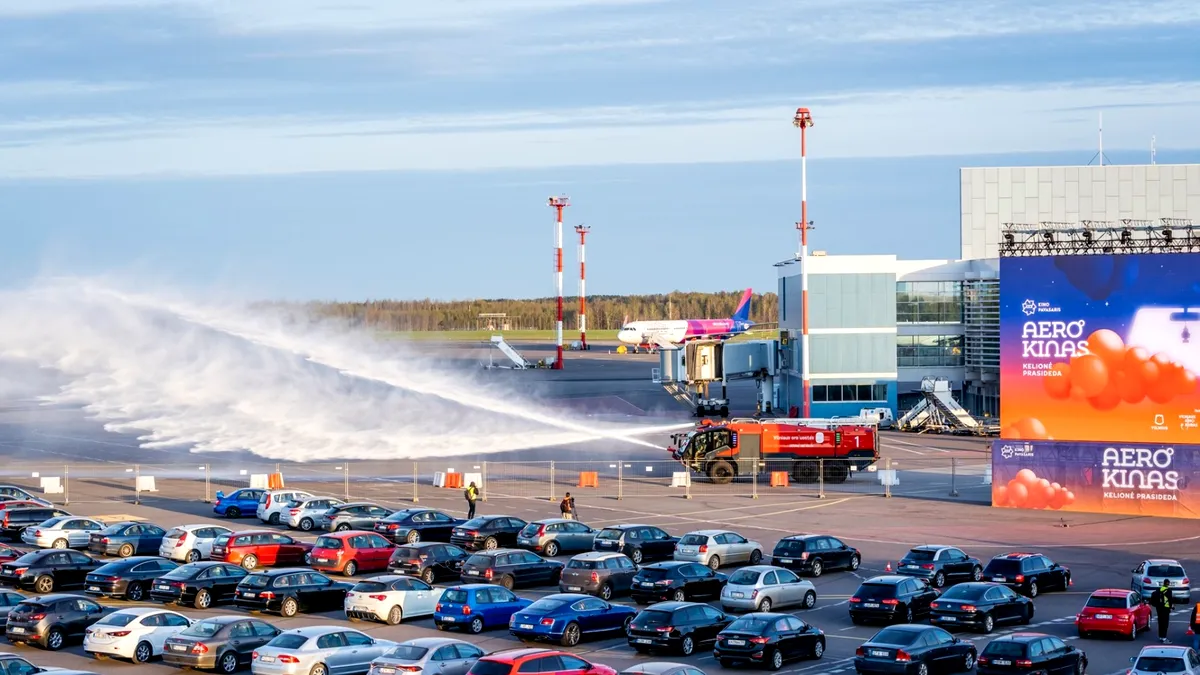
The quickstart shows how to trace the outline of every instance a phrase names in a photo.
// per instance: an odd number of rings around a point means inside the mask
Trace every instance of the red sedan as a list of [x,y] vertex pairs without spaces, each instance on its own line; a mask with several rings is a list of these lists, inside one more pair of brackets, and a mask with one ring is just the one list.
[[1149,630],[1151,615],[1151,608],[1138,594],[1127,589],[1101,589],[1093,592],[1076,618],[1076,623],[1080,638],[1086,638],[1095,633],[1115,633],[1126,637],[1131,640],[1135,639],[1138,631]]
[[11,562],[26,554],[28,552],[6,545],[0,545],[0,563],[7,562]]
[[386,571],[395,546],[380,535],[372,532],[350,530],[337,532],[319,537],[311,554],[311,565],[314,570],[339,573],[351,577],[359,571]]
[[247,570],[253,570],[260,566],[268,567],[278,565],[302,565],[306,563],[306,556],[312,548],[312,544],[300,541],[288,535],[277,532],[252,530],[236,532],[219,536],[214,540],[211,551],[211,560],[236,564]]

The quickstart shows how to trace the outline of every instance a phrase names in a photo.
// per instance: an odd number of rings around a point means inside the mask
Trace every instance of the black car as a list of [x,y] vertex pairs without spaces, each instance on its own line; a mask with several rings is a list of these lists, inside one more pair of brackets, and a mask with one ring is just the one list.
[[1071,586],[1071,574],[1069,569],[1040,554],[1032,553],[1011,553],[994,557],[983,570],[983,579],[1005,585],[1032,598],[1036,597],[1041,591],[1054,590],[1066,591]]
[[777,671],[785,662],[801,659],[820,659],[825,652],[826,638],[823,631],[790,614],[774,613],[750,613],[740,617],[721,631],[714,647],[714,656],[723,668],[746,664],[764,665]]
[[1026,675],[1034,673],[1049,673],[1080,674],[1085,672],[1088,664],[1087,656],[1082,650],[1067,644],[1059,638],[1039,633],[1014,633],[991,641],[978,656],[976,674],[981,675]]
[[164,663],[185,668],[214,669],[222,673],[233,673],[242,665],[251,663],[254,650],[265,645],[281,633],[279,629],[259,619],[236,615],[229,615],[199,619],[189,627],[165,641],[162,656]]
[[472,519],[454,528],[449,542],[469,551],[482,549],[493,550],[502,547],[516,547],[517,535],[528,523],[520,518],[508,516],[485,516]]
[[32,644],[56,651],[63,648],[69,640],[82,639],[86,628],[111,611],[92,600],[78,595],[62,594],[51,594],[28,598],[13,609],[8,615],[6,635],[10,642]]
[[159,577],[150,588],[150,598],[156,601],[191,606],[200,609],[205,609],[215,604],[232,602],[237,586],[248,573],[245,569],[238,565],[215,561],[202,561],[183,565]]
[[903,624],[885,628],[856,649],[854,662],[857,673],[905,673],[918,672],[917,668],[924,666],[926,671],[947,673],[968,672],[974,667],[977,654],[974,644],[955,637],[939,627],[911,624]]
[[0,634],[3,634],[5,629],[4,625],[8,614],[11,610],[25,600],[24,596],[14,592],[0,591]]
[[827,535],[807,534],[809,535],[792,535],[779,540],[773,551],[771,564],[791,570],[797,573],[819,577],[824,571],[838,569],[857,570],[861,563],[861,553],[855,548],[848,546],[838,539]]
[[862,583],[848,602],[851,620],[855,625],[870,622],[899,623],[912,623],[915,619],[929,615],[931,603],[940,596],[925,580],[895,575],[884,575],[871,578]]
[[986,634],[998,623],[1029,623],[1034,613],[1034,604],[1029,598],[1019,595],[1007,586],[989,582],[970,582],[957,585],[947,590],[931,604],[930,622],[936,625],[945,627],[958,626],[975,629]]
[[628,644],[640,653],[655,651],[669,651],[689,656],[699,647],[705,647],[714,643],[719,633],[730,624],[733,618],[708,605],[689,602],[662,602],[645,609],[637,614],[630,625],[627,635]]
[[0,534],[12,540],[18,540],[25,528],[35,526],[51,518],[70,516],[66,511],[52,507],[21,507],[19,508],[7,508],[0,511]]
[[137,555],[157,555],[167,530],[149,523],[131,522],[122,522],[111,525],[98,533],[92,533],[89,538],[88,551],[104,555],[114,555],[125,558]]
[[679,539],[670,535],[659,527],[639,524],[626,524],[606,527],[597,533],[593,541],[593,550],[604,552],[616,552],[623,553],[639,566],[644,561],[671,559]]
[[251,573],[238,584],[234,605],[242,609],[277,613],[285,617],[292,617],[301,612],[317,612],[343,609],[346,594],[355,584],[336,581],[314,570],[301,568],[284,568]]
[[977,558],[971,557],[956,547],[937,545],[922,545],[911,549],[899,562],[896,569],[897,574],[927,579],[936,588],[942,588],[950,581],[980,581],[983,577],[983,565]]
[[156,579],[178,568],[177,563],[156,557],[142,556],[128,558],[103,565],[87,575],[85,582],[85,592],[89,595],[123,598],[135,602],[144,600],[149,594],[151,586]]
[[83,586],[87,575],[104,564],[80,552],[72,550],[47,549],[31,552],[12,562],[0,565],[0,583],[21,588],[31,589],[43,594],[53,591]]
[[404,509],[393,513],[375,524],[375,531],[396,543],[415,543],[421,541],[449,542],[454,528],[467,522],[437,510],[429,509]]
[[462,565],[460,577],[463,583],[496,583],[506,588],[552,585],[558,584],[564,566],[562,562],[544,559],[529,551],[513,549],[501,549],[472,554]]
[[728,581],[727,574],[714,571],[706,565],[689,562],[673,561],[646,565],[639,570],[632,580],[630,593],[633,600],[639,604],[665,600],[683,601],[698,598],[719,598],[722,590]]
[[463,562],[467,560],[469,554],[457,546],[442,543],[422,542],[414,544],[398,546],[393,552],[389,561],[388,570],[395,573],[416,576],[431,584],[437,581],[450,579],[455,580],[459,579]]

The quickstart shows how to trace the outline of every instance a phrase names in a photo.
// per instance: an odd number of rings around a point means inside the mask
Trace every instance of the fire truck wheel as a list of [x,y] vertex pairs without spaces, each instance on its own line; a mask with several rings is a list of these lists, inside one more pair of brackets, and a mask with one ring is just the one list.
[[718,484],[727,484],[732,482],[735,474],[732,466],[727,461],[719,460],[710,466],[709,475],[713,483]]
[[726,406],[722,406],[719,411],[722,418],[727,418],[729,415],[729,408]]
[[796,483],[810,483],[817,482],[819,476],[818,463],[811,461],[799,461],[794,464],[792,474]]
[[846,481],[849,475],[849,470],[846,464],[842,462],[834,462],[826,465],[825,470],[825,481],[832,483],[842,483]]

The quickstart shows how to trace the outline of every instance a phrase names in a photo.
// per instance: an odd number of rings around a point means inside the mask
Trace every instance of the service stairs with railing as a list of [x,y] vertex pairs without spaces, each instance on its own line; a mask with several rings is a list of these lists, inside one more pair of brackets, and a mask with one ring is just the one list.
[[514,369],[526,369],[532,366],[525,358],[503,339],[502,335],[496,335],[491,337],[491,342],[507,357],[512,361]]
[[898,422],[897,427],[902,430],[913,431],[923,429],[946,429],[977,432],[984,428],[953,398],[948,381],[943,378],[923,378],[921,386],[923,397],[921,401],[904,415]]

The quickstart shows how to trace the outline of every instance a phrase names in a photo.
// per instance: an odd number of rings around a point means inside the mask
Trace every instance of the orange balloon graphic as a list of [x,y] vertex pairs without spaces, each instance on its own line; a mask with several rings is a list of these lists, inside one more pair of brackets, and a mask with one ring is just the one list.
[[1095,354],[1084,354],[1073,359],[1071,366],[1071,382],[1080,389],[1084,396],[1090,398],[1098,395],[1103,392],[1109,381],[1109,371],[1103,360]]
[[1181,395],[1188,396],[1195,394],[1197,383],[1197,378],[1195,374],[1189,370],[1184,369],[1183,372],[1183,377],[1181,389]]
[[1090,335],[1087,342],[1089,352],[1099,357],[1110,369],[1115,370],[1122,368],[1125,355],[1125,346],[1121,337],[1113,331],[1108,329],[1100,329]]
[[1052,366],[1052,371],[1057,374],[1046,375],[1043,379],[1043,385],[1048,395],[1052,398],[1061,400],[1069,397],[1071,389],[1070,369],[1070,365],[1066,363],[1057,363]]
[[1137,372],[1139,372],[1145,390],[1148,394],[1156,384],[1160,377],[1160,368],[1158,364],[1151,360],[1146,360],[1137,366]]
[[1131,347],[1127,348],[1124,358],[1124,368],[1127,370],[1133,370],[1139,368],[1150,359],[1150,354],[1148,350],[1142,347]]
[[1015,425],[1010,425],[1002,430],[1001,437],[1007,439],[1022,440],[1022,437],[1017,429]]
[[1075,500],[1075,496],[1073,492],[1067,489],[1065,496],[1064,505],[1071,505]]
[[1026,468],[1027,469],[1022,469],[1016,474],[1015,479],[1029,486],[1037,484],[1038,478],[1033,470]]
[[1067,491],[1061,487],[1057,487],[1052,498],[1048,502],[1049,507],[1053,509],[1061,509],[1066,503]]
[[993,491],[993,506],[1003,507],[1008,505],[1008,490],[1006,485],[1000,484],[995,484]]
[[1125,370],[1115,373],[1115,385],[1123,401],[1130,404],[1135,404],[1141,402],[1146,397],[1146,390],[1141,378],[1140,366],[1134,370]]
[[1125,375],[1123,372],[1117,372],[1113,374],[1117,377],[1110,378],[1108,383],[1104,390],[1099,394],[1090,398],[1089,401],[1094,409],[1102,411],[1112,410],[1121,402],[1122,396],[1119,382],[1119,378]]
[[1016,508],[1024,508],[1029,495],[1027,484],[1015,478],[1007,484],[1007,493],[1009,505]]
[[1017,438],[1028,440],[1037,440],[1044,439],[1048,436],[1048,432],[1044,425],[1038,420],[1034,418],[1023,418],[1015,422],[1013,426],[1018,435]]
[[[1045,479],[1043,479],[1026,486],[1028,489],[1028,495],[1025,504],[1025,508],[1030,509],[1040,509],[1045,507],[1046,503],[1046,497],[1041,484]],[[1049,483],[1045,481],[1047,488]]]
[[[1155,403],[1163,404],[1168,402],[1175,397],[1178,385],[1176,384],[1174,376],[1169,366],[1165,367],[1159,366],[1159,376],[1152,385],[1147,384],[1147,396]],[[1149,365],[1156,365],[1152,363]]]

